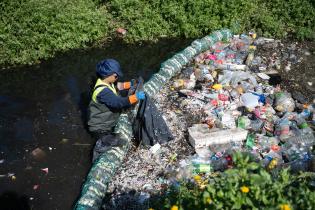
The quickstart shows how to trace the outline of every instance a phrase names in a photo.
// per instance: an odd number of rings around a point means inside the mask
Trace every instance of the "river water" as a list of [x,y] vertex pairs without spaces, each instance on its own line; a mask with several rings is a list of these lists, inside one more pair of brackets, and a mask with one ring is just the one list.
[[0,202],[0,209],[30,209],[41,210],[58,209],[62,210],[71,209],[79,195],[82,184],[91,166],[91,153],[94,143],[85,126],[86,109],[88,102],[89,91],[92,86],[96,62],[106,58],[114,58],[121,62],[125,75],[125,79],[135,78],[140,75],[146,80],[159,69],[159,64],[190,44],[191,40],[162,40],[156,43],[147,43],[136,45],[125,45],[118,40],[110,43],[100,48],[95,48],[87,50],[75,50],[57,55],[52,59],[35,66],[24,67],[2,70],[0,74]]

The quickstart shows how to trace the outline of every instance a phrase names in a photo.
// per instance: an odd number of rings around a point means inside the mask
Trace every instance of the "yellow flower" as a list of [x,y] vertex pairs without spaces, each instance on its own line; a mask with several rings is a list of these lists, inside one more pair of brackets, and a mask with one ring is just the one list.
[[194,179],[196,182],[200,182],[201,180],[201,176],[197,175],[196,176],[195,174]]
[[149,208],[148,210],[155,210],[153,208]]
[[178,210],[179,209],[177,205],[173,205],[171,208],[171,210]]
[[211,204],[212,202],[211,198],[207,198],[206,201],[206,203]]
[[243,193],[247,193],[251,190],[246,186],[243,186],[240,188]]
[[291,210],[290,206],[287,204],[281,204],[280,207],[281,210]]

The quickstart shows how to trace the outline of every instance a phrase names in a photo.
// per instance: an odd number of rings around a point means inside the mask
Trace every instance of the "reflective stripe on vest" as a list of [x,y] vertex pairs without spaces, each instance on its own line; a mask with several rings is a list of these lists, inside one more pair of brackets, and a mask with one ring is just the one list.
[[[94,87],[94,88],[97,87],[96,89],[95,88],[92,96],[92,100],[96,103],[97,103],[97,97],[100,92],[105,88],[109,88],[115,95],[118,95],[116,90],[114,84],[110,85],[106,83],[99,79],[98,79]],[[96,86],[100,86],[98,87]]]

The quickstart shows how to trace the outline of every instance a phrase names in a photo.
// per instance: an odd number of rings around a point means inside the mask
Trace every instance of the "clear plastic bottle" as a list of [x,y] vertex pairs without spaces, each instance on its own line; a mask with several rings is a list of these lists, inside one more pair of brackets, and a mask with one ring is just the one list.
[[194,155],[191,160],[192,166],[192,170],[193,174],[208,173],[210,173],[212,171],[211,162],[208,158],[203,158],[197,155]]
[[249,46],[249,52],[246,59],[245,63],[247,66],[251,66],[252,62],[253,61],[256,48],[256,46]]

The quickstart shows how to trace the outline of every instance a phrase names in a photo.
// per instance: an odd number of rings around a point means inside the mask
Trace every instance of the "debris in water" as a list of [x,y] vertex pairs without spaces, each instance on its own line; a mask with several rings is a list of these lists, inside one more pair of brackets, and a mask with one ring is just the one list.
[[34,159],[39,160],[43,160],[45,158],[46,154],[42,149],[38,148],[34,149],[31,153]]
[[48,168],[42,168],[41,170],[47,174],[48,174]]

